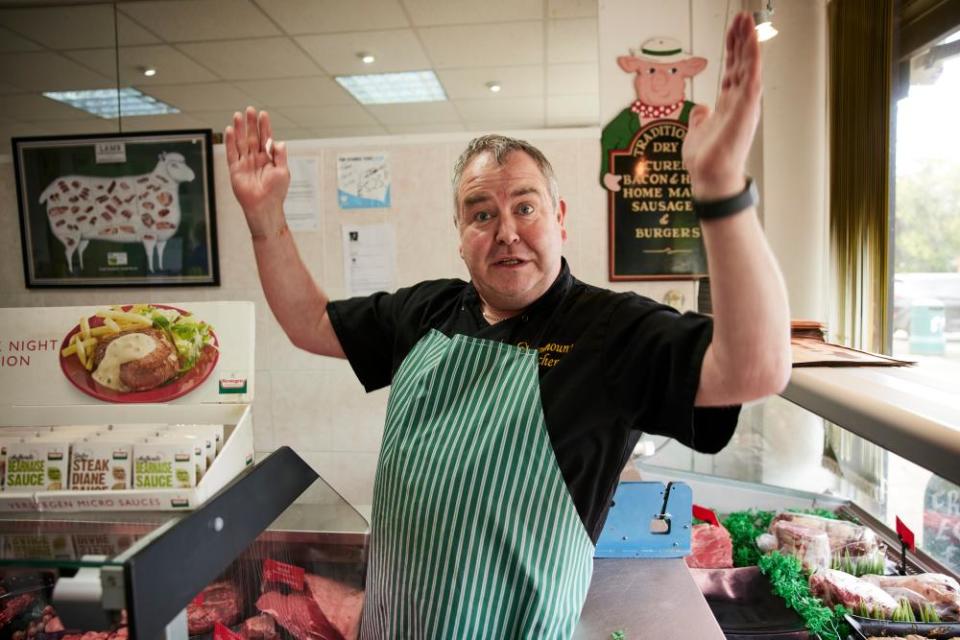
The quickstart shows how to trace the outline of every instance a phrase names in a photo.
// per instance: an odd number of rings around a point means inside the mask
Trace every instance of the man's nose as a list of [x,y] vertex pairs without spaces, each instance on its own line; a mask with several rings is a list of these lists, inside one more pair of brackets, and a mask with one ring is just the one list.
[[516,224],[511,213],[501,213],[498,217],[498,223],[496,235],[496,242],[508,245],[519,240]]

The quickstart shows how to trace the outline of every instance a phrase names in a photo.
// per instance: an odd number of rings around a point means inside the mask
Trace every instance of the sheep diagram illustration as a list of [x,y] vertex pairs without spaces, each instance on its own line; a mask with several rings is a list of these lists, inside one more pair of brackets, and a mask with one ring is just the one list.
[[148,271],[154,272],[154,250],[156,249],[158,270],[163,270],[163,254],[167,241],[177,232],[181,219],[179,183],[194,181],[195,173],[187,164],[182,153],[160,153],[158,164],[150,173],[129,176],[107,177],[68,175],[55,178],[40,195],[39,202],[45,204],[51,231],[63,246],[69,272],[73,273],[73,254],[78,253],[79,271],[83,270],[83,254],[92,239],[118,243],[142,243],[146,252]]

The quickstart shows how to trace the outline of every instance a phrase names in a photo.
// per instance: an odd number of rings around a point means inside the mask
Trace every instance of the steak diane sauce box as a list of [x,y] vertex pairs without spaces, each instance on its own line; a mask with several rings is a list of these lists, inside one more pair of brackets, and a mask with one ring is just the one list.
[[131,488],[132,474],[132,447],[131,443],[115,442],[93,438],[88,440],[82,440],[73,444],[70,463],[69,486],[70,490],[123,490]]

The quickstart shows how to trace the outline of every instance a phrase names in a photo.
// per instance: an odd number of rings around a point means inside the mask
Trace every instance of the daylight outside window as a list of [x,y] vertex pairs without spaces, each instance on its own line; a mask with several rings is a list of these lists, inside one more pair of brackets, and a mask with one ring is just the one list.
[[[926,372],[960,390],[960,152],[960,123],[955,114],[960,95],[960,29],[911,60],[909,94],[897,103],[896,172],[895,194],[893,355],[921,362]],[[886,460],[887,514],[911,514],[915,523],[922,504],[923,532],[917,543],[926,551],[953,570],[960,570],[960,488],[891,453]]]
[[956,106],[960,101],[960,34],[960,29],[911,60],[909,95],[897,103],[897,114],[893,310],[893,354],[909,359],[922,361],[944,375],[960,380],[960,152],[960,121],[956,116]]

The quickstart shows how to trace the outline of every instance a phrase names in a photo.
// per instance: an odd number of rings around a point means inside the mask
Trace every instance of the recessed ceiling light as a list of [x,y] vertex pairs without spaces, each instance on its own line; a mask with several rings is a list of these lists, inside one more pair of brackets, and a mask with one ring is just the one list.
[[486,86],[491,92],[496,93],[500,92],[502,88],[498,82],[492,81],[486,83]]
[[180,113],[178,109],[132,88],[119,89],[119,105],[118,101],[118,91],[114,89],[55,92],[44,92],[44,96],[69,105],[105,119],[117,118],[119,110],[123,117]]
[[423,71],[343,76],[335,76],[336,81],[347,90],[362,104],[380,104],[444,101],[448,98],[433,71]]
[[365,64],[372,64],[376,59],[374,55],[367,53],[361,53],[356,54],[361,60]]
[[143,75],[147,77],[152,77],[156,75],[157,74],[157,70],[155,68],[151,67],[143,67],[142,70]]

